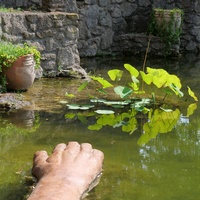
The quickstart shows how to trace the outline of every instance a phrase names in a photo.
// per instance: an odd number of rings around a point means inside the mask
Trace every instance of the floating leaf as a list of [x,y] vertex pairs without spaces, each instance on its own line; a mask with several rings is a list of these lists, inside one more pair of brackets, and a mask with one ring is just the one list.
[[94,107],[94,105],[85,105],[71,104],[66,105],[68,106],[68,109],[75,110],[80,110],[78,109],[83,110],[87,110]]
[[138,77],[139,73],[139,71],[134,67],[129,64],[124,64],[124,67],[130,72],[131,76]]
[[123,71],[122,70],[114,69],[113,70],[109,70],[108,73],[109,76],[112,81],[118,80],[117,81],[121,80],[122,74],[123,76]]
[[131,102],[127,101],[104,101],[103,103],[107,105],[127,105]]
[[95,103],[101,103],[107,101],[104,99],[91,99],[90,102]]
[[98,114],[114,114],[114,111],[110,110],[96,110],[95,112]]
[[68,109],[74,110],[78,110],[80,107],[80,105],[74,104],[68,104],[67,107],[68,105]]
[[80,108],[80,110],[87,110],[94,107],[94,105],[81,105]]
[[59,102],[62,104],[67,104],[69,102],[65,100],[63,100]]
[[198,101],[198,99],[195,95],[193,91],[191,90],[189,86],[187,86],[188,90],[188,94],[196,101]]

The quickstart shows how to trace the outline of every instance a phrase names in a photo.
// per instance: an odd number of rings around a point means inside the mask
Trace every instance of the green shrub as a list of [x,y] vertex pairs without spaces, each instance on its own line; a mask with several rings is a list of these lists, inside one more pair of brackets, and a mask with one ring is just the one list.
[[30,46],[27,44],[26,43],[22,45],[20,44],[13,44],[9,42],[1,41],[0,42],[0,72],[2,71],[2,67],[11,67],[13,63],[18,59],[16,58],[29,54],[33,54],[35,62],[36,63],[35,68],[36,68],[40,67],[40,63],[41,55],[39,51],[37,50],[35,46]]

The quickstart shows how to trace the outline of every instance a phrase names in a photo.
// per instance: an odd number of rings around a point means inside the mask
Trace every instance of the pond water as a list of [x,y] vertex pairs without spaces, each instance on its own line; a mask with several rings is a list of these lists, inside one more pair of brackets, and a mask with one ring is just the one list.
[[[103,151],[105,155],[104,168],[104,172],[101,180],[98,186],[92,191],[86,199],[93,200],[148,200],[177,200],[181,199],[193,200],[198,198],[200,194],[200,117],[199,104],[195,113],[188,118],[181,117],[178,122],[171,131],[165,134],[158,134],[156,138],[142,146],[137,145],[137,141],[141,135],[141,129],[139,128],[131,135],[123,132],[119,129],[115,129],[106,126],[97,132],[88,130],[87,125],[77,121],[72,122],[64,118],[68,108],[59,102],[66,101],[65,92],[69,90],[74,90],[78,80],[69,80],[65,78],[57,78],[55,79],[42,79],[35,82],[28,92],[24,93],[26,99],[32,101],[33,106],[26,110],[22,110],[12,113],[1,113],[0,124],[0,199],[5,200],[15,200],[22,199],[27,192],[27,185],[29,185],[26,176],[30,176],[33,154],[38,150],[46,150],[50,153],[57,143],[70,141],[87,142],[91,143],[94,147]],[[199,98],[200,65],[197,57],[190,55],[178,60],[174,59],[168,60],[149,60],[147,64],[151,67],[158,67],[167,69],[171,73],[177,74],[181,78],[183,85],[189,85]],[[112,68],[121,66],[127,62],[138,68],[142,66],[142,59],[124,58],[126,59],[103,60],[99,59],[83,60],[83,65],[96,73],[100,73],[104,74],[106,68],[110,67]]]

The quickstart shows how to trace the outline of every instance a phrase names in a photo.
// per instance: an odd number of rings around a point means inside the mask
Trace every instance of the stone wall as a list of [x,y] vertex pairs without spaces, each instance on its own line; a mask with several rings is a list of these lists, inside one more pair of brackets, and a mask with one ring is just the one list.
[[[78,47],[80,56],[92,56],[124,52],[123,53],[131,52],[131,54],[144,54],[148,44],[147,30],[150,19],[150,14],[153,8],[163,8],[167,9],[176,8],[181,8],[184,12],[184,19],[182,25],[183,29],[180,41],[172,47],[175,53],[184,52],[199,52],[200,46],[200,0],[165,0],[167,1],[159,0],[28,0],[1,0],[5,5],[9,5],[21,7],[35,7],[38,9],[48,11],[77,12],[79,15],[79,24],[78,24],[80,35],[79,33]],[[153,37],[150,44],[149,54],[160,54],[164,46],[159,38]]]
[[[147,31],[151,13],[153,8],[165,8],[163,9],[179,8],[184,11],[184,19],[182,25],[183,29],[180,43],[178,40],[177,44],[173,45],[172,49],[174,53],[185,52],[198,52],[200,44],[200,0],[179,0],[181,1],[173,0],[166,0],[168,1],[159,0],[98,0],[100,1],[92,0],[77,1],[79,10],[80,20],[79,27],[80,31],[79,42],[79,50],[81,56],[93,56],[97,55],[119,53],[119,52],[135,54],[144,54],[146,50],[148,42]],[[162,54],[163,45],[159,38],[155,37],[151,39],[149,54]]]
[[1,0],[0,2],[0,6],[10,7],[15,8],[35,9],[33,10],[37,9],[41,9],[42,5],[42,0]]
[[50,12],[46,13],[38,12],[29,12],[28,11],[24,12],[0,13],[0,41],[1,39],[15,43],[26,43],[37,46],[42,56],[41,65],[44,70],[44,75],[53,77],[59,75],[68,76],[73,75],[71,76],[85,75],[84,70],[80,66],[80,60],[79,53],[77,48],[78,30],[78,15],[71,13],[71,14],[63,12]]

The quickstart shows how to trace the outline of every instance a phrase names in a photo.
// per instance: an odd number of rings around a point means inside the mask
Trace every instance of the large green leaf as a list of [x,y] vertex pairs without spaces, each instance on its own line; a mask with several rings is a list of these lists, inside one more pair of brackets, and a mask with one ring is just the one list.
[[153,76],[150,74],[146,74],[142,71],[140,71],[141,76],[143,81],[147,84],[150,85],[151,84],[153,80]]
[[101,77],[90,76],[90,78],[94,80],[99,82],[105,90],[105,88],[113,87],[113,85],[103,78]]
[[175,85],[176,85],[177,88],[181,89],[182,86],[181,83],[180,79],[175,75],[169,75],[167,81],[166,86],[168,86],[173,83]]
[[122,74],[123,76],[123,71],[122,70],[114,69],[113,70],[109,70],[108,73],[109,76],[112,81],[118,80],[117,81],[121,80]]
[[136,68],[129,64],[124,64],[124,67],[130,72],[131,76],[138,77],[139,73],[139,72]]

